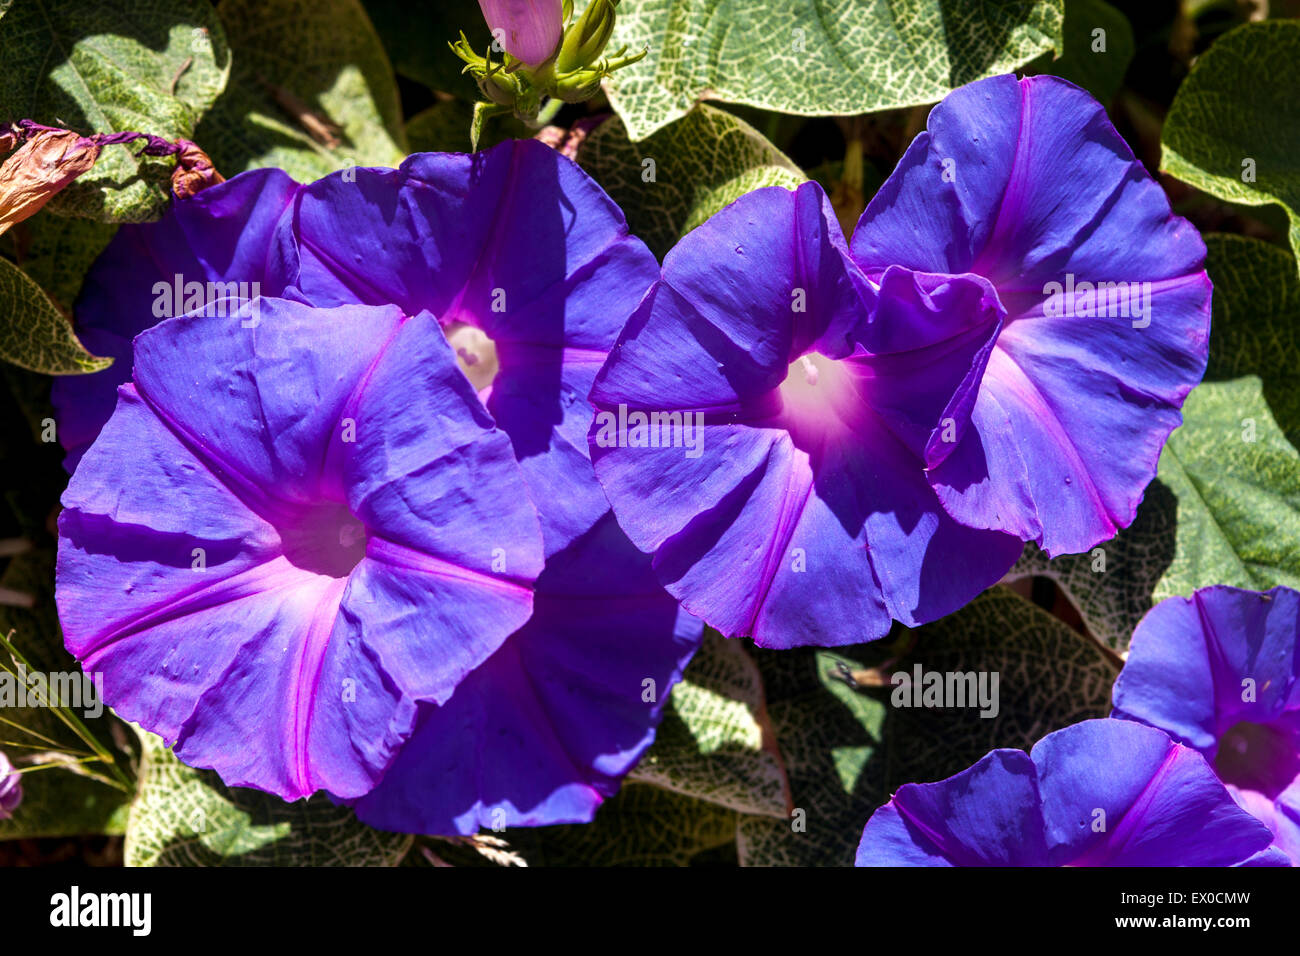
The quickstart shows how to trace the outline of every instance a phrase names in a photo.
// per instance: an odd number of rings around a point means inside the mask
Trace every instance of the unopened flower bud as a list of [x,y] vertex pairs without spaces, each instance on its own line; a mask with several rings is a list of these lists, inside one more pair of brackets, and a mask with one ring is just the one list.
[[556,73],[567,73],[595,64],[606,47],[613,32],[616,18],[615,9],[617,0],[592,0],[582,16],[566,33],[556,64]]
[[100,146],[72,131],[44,130],[37,133],[0,165],[0,233],[35,214],[58,192],[80,175],[93,167],[99,155]]
[[551,58],[560,42],[563,29],[562,0],[479,0],[480,8],[495,38],[499,39],[506,52],[528,66],[536,66]]

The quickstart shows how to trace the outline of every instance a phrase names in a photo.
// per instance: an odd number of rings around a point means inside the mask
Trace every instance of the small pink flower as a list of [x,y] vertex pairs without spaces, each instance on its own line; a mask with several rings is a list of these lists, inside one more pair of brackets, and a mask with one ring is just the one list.
[[480,7],[494,37],[507,52],[529,66],[535,66],[550,58],[559,44],[563,30],[562,0],[479,0]]

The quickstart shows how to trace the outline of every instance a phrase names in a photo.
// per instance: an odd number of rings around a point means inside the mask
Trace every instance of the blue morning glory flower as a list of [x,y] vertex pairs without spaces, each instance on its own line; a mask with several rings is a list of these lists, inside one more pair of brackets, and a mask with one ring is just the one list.
[[[632,317],[591,392],[598,411],[589,434],[595,468],[622,527],[642,550],[654,553],[655,567],[665,585],[689,610],[729,636],[750,635],[763,647],[852,643],[884,635],[894,618],[915,625],[952,612],[999,579],[1017,558],[1023,544],[1014,536],[965,528],[947,515],[927,483],[919,453],[932,439],[925,415],[964,417],[979,383],[971,368],[989,348],[983,321],[1000,309],[989,284],[972,276],[934,280],[899,269],[873,287],[851,263],[825,194],[811,182],[792,192],[775,187],[749,193],[685,237],[666,257],[660,279]],[[896,319],[896,332],[871,355],[859,343],[876,315]]]
[[323,789],[345,798],[369,791],[413,726],[417,700],[443,701],[532,614],[532,583],[543,566],[540,527],[509,442],[483,409],[431,314],[403,315],[397,307],[349,306],[320,309],[281,299],[256,299],[231,317],[198,314],[169,320],[136,336],[133,383],[120,387],[118,406],[77,467],[62,500],[55,593],[66,645],[87,670],[104,673],[103,698],[118,714],[162,736],[185,762],[217,771],[229,785],[253,786],[293,800]]
[[[131,369],[130,356],[106,372],[60,383],[60,430],[76,469],[66,500],[58,595],[68,643],[87,665],[106,671],[106,696],[119,712],[174,741],[181,759],[290,798],[322,789],[351,802],[373,788],[419,721],[417,748],[435,769],[466,739],[485,741],[464,778],[443,772],[414,805],[383,803],[384,824],[397,829],[456,829],[509,801],[512,822],[562,822],[589,816],[650,742],[665,699],[703,632],[648,575],[648,563],[614,525],[587,456],[588,389],[624,321],[657,273],[656,263],[606,195],[570,161],[535,142],[515,142],[476,156],[417,154],[396,170],[345,170],[308,187],[263,172],[242,175],[176,205],[160,224],[124,227],[93,270],[78,309],[86,338],[122,351],[136,334],[135,374],[110,425],[104,399]],[[343,393],[376,407],[364,430],[376,453],[342,455]],[[538,668],[528,703],[515,710],[524,659]],[[523,720],[534,752],[522,773],[514,734]],[[194,547],[204,548],[208,579],[190,569]],[[423,782],[423,761],[406,756],[399,766]],[[545,556],[548,564],[535,602],[530,586]],[[172,312],[196,314],[148,327]],[[399,776],[385,793],[403,793]]]
[[1085,721],[1045,736],[1028,753],[1012,749],[994,750],[970,768],[938,783],[906,784],[867,823],[856,855],[857,866],[1193,866],[1286,865],[1286,857],[1271,846],[1269,829],[1237,805],[1201,755],[1158,730],[1130,721],[1106,719]]
[[982,320],[992,342],[965,429],[951,442],[926,449],[926,475],[949,515],[966,525],[1009,532],[1054,554],[1083,552],[1131,523],[1187,394],[1201,379],[1207,362],[1211,285],[1204,269],[1205,247],[1194,226],[1171,212],[1168,199],[1111,124],[1103,107],[1086,92],[1059,78],[998,76],[958,88],[936,107],[891,176],[871,200],[852,237],[851,256],[870,278],[898,265],[927,274],[980,277],[994,288],[1002,310]]
[[1144,617],[1134,632],[1128,657],[1113,689],[1114,716],[1136,720],[1160,729],[1205,757],[1238,803],[1270,827],[1277,847],[1300,864],[1300,593],[1282,586],[1262,593],[1218,585],[1200,590],[1189,598],[1175,597],[1161,602]]

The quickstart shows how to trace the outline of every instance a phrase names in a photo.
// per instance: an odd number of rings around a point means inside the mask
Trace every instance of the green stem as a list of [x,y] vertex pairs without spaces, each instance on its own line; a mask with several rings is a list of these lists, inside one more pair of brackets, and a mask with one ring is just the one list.
[[[44,702],[62,722],[74,732],[108,768],[124,788],[129,792],[132,783],[117,763],[112,753],[99,742],[75,713],[63,706],[51,706],[48,700]],[[7,637],[0,637],[0,645],[16,662],[21,663],[28,672],[33,672],[28,662]]]

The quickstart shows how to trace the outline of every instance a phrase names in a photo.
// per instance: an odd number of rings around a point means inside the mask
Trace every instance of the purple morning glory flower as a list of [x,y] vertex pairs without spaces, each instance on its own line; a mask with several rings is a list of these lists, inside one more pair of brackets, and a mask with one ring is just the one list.
[[1238,803],[1270,827],[1277,846],[1296,863],[1300,862],[1300,593],[1282,586],[1263,593],[1216,585],[1196,592],[1191,598],[1168,598],[1149,611],[1134,632],[1128,657],[1113,689],[1114,717],[1129,718],[1158,728],[1205,756]]
[[511,439],[542,518],[547,555],[556,553],[592,527],[610,507],[591,469],[586,435],[594,413],[586,398],[596,374],[627,319],[658,274],[657,261],[640,240],[629,235],[623,212],[578,166],[539,142],[510,141],[478,155],[416,154],[396,169],[362,169],[339,172],[304,188],[295,203],[294,238],[298,259],[294,294],[318,305],[353,303],[396,304],[409,314],[425,309],[437,316],[487,409]]
[[15,769],[5,753],[0,750],[0,821],[12,818],[14,812],[22,802],[23,794],[21,783],[21,775]]
[[420,724],[378,786],[355,806],[360,819],[379,828],[412,832],[473,834],[480,828],[587,822],[651,744],[663,704],[700,642],[703,624],[685,612],[659,585],[647,556],[636,550],[608,514],[590,531],[549,560],[538,581],[533,618],[462,684],[443,706],[422,705]]
[[1285,857],[1271,846],[1268,828],[1238,807],[1201,755],[1158,730],[1128,721],[1106,719],[1085,721],[1045,736],[1028,753],[1012,749],[994,750],[966,771],[936,783],[906,784],[867,822],[856,856],[857,866],[1190,866],[1285,865]]
[[[596,471],[624,530],[643,551],[653,552],[656,572],[684,606],[729,636],[750,635],[762,647],[852,643],[885,635],[893,618],[914,625],[949,614],[999,579],[1014,562],[1023,544],[1013,536],[962,527],[947,515],[927,482],[920,457],[941,417],[964,418],[979,380],[971,371],[988,352],[987,318],[996,322],[1000,307],[989,283],[974,277],[933,277],[894,269],[876,287],[852,265],[825,194],[811,182],[792,192],[775,187],[749,193],[685,237],[666,257],[660,279],[631,320],[591,392],[599,412],[589,434]],[[862,349],[876,316],[891,319],[891,336],[877,336],[873,355]]]
[[[508,803],[510,823],[566,822],[588,815],[651,740],[662,701],[700,637],[702,624],[679,614],[670,596],[647,586],[646,562],[615,527],[589,461],[585,436],[593,413],[584,396],[624,322],[657,274],[657,262],[640,241],[630,236],[622,213],[576,165],[536,142],[507,143],[475,156],[413,155],[399,170],[346,170],[306,187],[253,172],[199,194],[205,205],[178,202],[160,224],[124,228],[94,269],[78,307],[112,343],[124,343],[152,321],[156,285],[197,277],[219,291],[231,283],[254,283],[329,314],[339,307],[373,306],[436,315],[461,369],[512,445],[529,495],[538,505],[548,569],[541,582],[538,619],[463,680],[465,691],[421,705],[419,746],[433,766],[442,767],[438,729],[471,713],[480,739],[502,742],[475,754],[477,777],[443,774],[412,808],[389,800],[384,821],[393,829],[457,829],[478,813],[495,825],[491,811]],[[527,655],[559,676],[580,637],[591,644],[592,658],[580,683],[548,678],[534,704],[553,714],[554,740],[539,726],[528,730],[538,749],[527,777],[507,741],[519,716],[506,705],[520,681],[518,660]],[[108,414],[99,377],[128,374],[129,357],[105,373],[65,381],[60,412],[61,437],[68,443],[82,419],[81,440],[88,444]],[[608,708],[615,689],[623,695],[618,720],[591,718],[576,730],[563,718],[585,704],[574,685]],[[438,409],[414,392],[404,397],[413,420]],[[593,634],[582,618],[598,610],[611,632]],[[656,681],[654,700],[640,700],[645,678]],[[400,764],[419,780],[421,764],[408,756]],[[331,790],[343,799],[358,796],[361,780],[351,791]],[[235,226],[242,215],[251,224],[243,236]],[[401,795],[397,777],[384,793]],[[412,622],[391,620],[395,634]],[[195,303],[168,292],[184,308]],[[556,751],[556,738],[573,749]],[[510,777],[513,790],[495,783]]]
[[[983,317],[981,331],[992,339],[965,427],[952,442],[926,448],[926,475],[950,515],[967,526],[1007,531],[1041,546],[1051,555],[1084,551],[1131,523],[1188,391],[1202,378],[1207,359],[1211,285],[1203,267],[1205,247],[1194,226],[1171,214],[1169,203],[1091,96],[1059,78],[999,76],[969,84],[946,97],[866,209],[852,238],[852,258],[873,280],[895,265],[933,275],[979,276],[991,284],[1004,311]],[[973,331],[956,326],[952,342]]]
[[367,793],[413,726],[417,700],[442,702],[532,614],[532,584],[542,565],[540,527],[509,442],[484,412],[432,315],[371,306],[317,308],[281,299],[257,299],[231,316],[196,315],[176,318],[140,333],[135,339],[133,383],[119,388],[117,409],[82,459],[62,499],[56,597],[66,645],[88,670],[104,672],[104,697],[121,715],[164,737],[188,764],[215,769],[229,785],[254,786],[292,800],[322,789],[345,798]]
[[56,377],[51,396],[56,410],[58,437],[67,454],[64,465],[71,471],[115,409],[117,387],[130,381],[133,336],[164,319],[224,303],[229,313],[258,295],[281,296],[297,263],[276,246],[277,226],[288,217],[290,203],[301,187],[278,169],[250,171],[186,200],[173,203],[161,222],[123,225],[87,275],[75,309],[78,336],[94,354],[114,358],[114,364],[98,374]]

